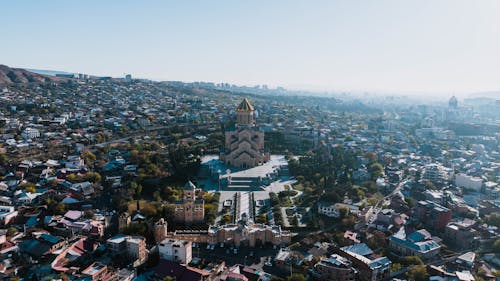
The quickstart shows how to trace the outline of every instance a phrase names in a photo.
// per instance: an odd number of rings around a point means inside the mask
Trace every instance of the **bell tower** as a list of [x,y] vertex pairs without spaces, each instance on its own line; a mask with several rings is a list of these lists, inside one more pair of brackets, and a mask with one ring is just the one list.
[[254,117],[253,119],[254,113],[254,109],[253,105],[249,102],[247,98],[245,98],[236,109],[237,113],[237,124],[240,125],[253,125],[254,123]]

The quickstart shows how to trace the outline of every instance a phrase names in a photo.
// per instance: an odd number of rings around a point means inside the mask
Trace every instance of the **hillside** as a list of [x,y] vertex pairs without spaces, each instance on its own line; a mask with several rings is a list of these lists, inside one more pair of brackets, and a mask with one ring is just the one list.
[[67,80],[67,78],[58,77],[43,75],[31,72],[24,69],[16,68],[11,68],[4,65],[0,65],[0,85],[9,85],[23,83],[37,83],[58,82],[62,82]]

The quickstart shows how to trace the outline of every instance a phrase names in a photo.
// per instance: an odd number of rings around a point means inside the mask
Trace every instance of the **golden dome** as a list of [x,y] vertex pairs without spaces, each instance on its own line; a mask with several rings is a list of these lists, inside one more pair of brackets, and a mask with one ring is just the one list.
[[247,98],[244,98],[244,99],[237,108],[237,111],[254,111],[254,109],[253,105],[249,102]]

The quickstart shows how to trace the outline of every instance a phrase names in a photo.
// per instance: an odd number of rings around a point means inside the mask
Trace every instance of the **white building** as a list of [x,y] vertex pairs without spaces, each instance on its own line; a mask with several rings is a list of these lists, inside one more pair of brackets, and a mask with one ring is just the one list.
[[352,212],[356,213],[360,210],[356,206],[348,205],[349,204],[336,203],[322,202],[318,202],[318,213],[321,214],[331,217],[339,218],[341,214],[339,209],[345,208],[347,209],[347,213]]
[[452,172],[452,170],[448,168],[447,168],[440,164],[433,163],[425,166],[423,170],[423,176],[422,174],[423,179],[433,182],[440,181],[445,181],[449,179]]
[[470,176],[461,173],[456,175],[455,179],[455,183],[458,187],[462,187],[468,189],[470,189],[476,191],[481,191],[482,185],[483,185],[483,181],[481,178]]
[[9,223],[12,219],[16,217],[18,213],[15,209],[15,207],[9,206],[0,206],[0,225],[5,225]]
[[68,156],[66,161],[65,162],[65,168],[68,169],[80,169],[84,167],[85,165],[84,161],[80,156],[76,155],[70,155],[72,156]]
[[160,258],[163,259],[178,262],[183,264],[187,264],[191,262],[192,258],[192,242],[185,240],[179,240],[167,238],[159,243],[158,247]]
[[22,133],[22,137],[27,140],[30,139],[39,138],[40,136],[40,132],[39,130],[34,128],[29,128],[28,126]]

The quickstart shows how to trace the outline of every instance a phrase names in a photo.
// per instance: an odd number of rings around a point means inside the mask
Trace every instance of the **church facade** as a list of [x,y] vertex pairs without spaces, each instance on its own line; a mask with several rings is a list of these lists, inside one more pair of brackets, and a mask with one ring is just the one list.
[[175,210],[174,217],[174,221],[186,224],[201,223],[204,221],[204,199],[196,199],[196,186],[189,180],[185,185],[183,189],[183,199],[178,201],[174,202]]
[[255,127],[254,112],[254,106],[245,98],[236,109],[237,117],[236,125],[234,130],[230,130],[225,133],[225,144],[224,151],[221,152],[220,159],[225,162],[226,165],[243,168],[258,166],[270,160],[270,154],[264,150],[264,133]]

